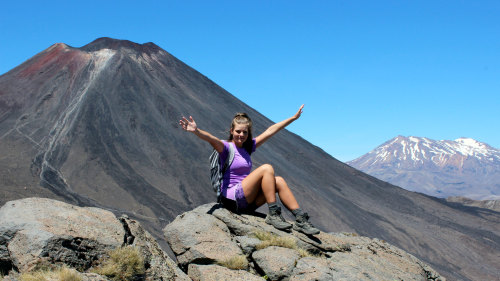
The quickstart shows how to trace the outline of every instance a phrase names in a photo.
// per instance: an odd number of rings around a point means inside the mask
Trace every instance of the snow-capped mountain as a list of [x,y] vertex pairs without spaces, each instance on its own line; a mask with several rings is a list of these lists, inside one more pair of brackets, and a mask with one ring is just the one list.
[[500,199],[500,150],[470,138],[460,138],[453,141],[449,140],[438,141],[420,137],[411,137],[398,136],[381,145],[370,152],[358,158],[346,163],[364,172],[409,190],[420,192],[437,197],[464,196],[469,198],[482,200],[487,199]]

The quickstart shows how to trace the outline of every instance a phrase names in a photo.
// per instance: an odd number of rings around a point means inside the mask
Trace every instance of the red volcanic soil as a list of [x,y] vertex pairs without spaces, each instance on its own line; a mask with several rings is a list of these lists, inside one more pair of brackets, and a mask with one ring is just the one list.
[[38,55],[28,62],[30,64],[18,74],[22,77],[29,77],[46,70],[55,68],[58,69],[65,67],[67,67],[71,74],[72,74],[83,65],[87,63],[90,56],[86,53],[74,48],[72,48],[62,43],[57,43]]

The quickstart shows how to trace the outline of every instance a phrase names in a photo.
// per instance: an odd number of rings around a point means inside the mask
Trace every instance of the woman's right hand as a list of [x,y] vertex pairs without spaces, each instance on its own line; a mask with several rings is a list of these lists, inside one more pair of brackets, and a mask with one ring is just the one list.
[[179,123],[182,127],[185,130],[189,132],[196,132],[197,128],[197,127],[196,123],[192,117],[193,116],[189,116],[190,120],[183,116]]
[[196,136],[210,143],[214,149],[215,149],[220,153],[223,151],[224,147],[224,143],[219,139],[207,132],[203,130],[198,128],[196,123],[192,117],[193,116],[189,116],[189,120],[185,117],[183,116],[179,123],[184,130],[190,132],[194,133]]

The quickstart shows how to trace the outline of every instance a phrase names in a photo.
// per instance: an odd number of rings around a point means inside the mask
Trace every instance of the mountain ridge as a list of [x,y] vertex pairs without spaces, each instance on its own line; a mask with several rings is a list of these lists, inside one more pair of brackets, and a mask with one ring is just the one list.
[[463,196],[478,200],[495,199],[500,199],[500,150],[470,138],[460,138],[453,141],[445,140],[437,141],[426,138],[410,136],[411,137],[398,136],[384,143],[361,157],[347,163],[352,166],[388,182],[415,191],[438,197]]
[[[262,132],[273,122],[235,97],[208,78],[161,49],[108,39],[99,39],[83,47],[93,51],[57,44],[52,46],[0,77],[0,165],[0,203],[37,195],[80,205],[102,207],[120,214],[125,213],[137,219],[156,237],[161,237],[161,226],[181,213],[216,199],[209,182],[208,161],[210,146],[180,129],[177,122],[182,115],[192,114],[200,127],[221,138],[227,137],[230,118],[237,112],[247,112],[252,118],[255,132]],[[470,281],[479,276],[487,280],[498,272],[500,245],[500,213],[462,206],[402,189],[363,173],[339,161],[297,135],[284,129],[253,154],[254,167],[268,162],[273,165],[277,174],[286,178],[300,204],[311,216],[311,221],[325,231],[351,232],[388,241],[427,262],[448,278]],[[469,253],[475,253],[476,259],[469,259]]]

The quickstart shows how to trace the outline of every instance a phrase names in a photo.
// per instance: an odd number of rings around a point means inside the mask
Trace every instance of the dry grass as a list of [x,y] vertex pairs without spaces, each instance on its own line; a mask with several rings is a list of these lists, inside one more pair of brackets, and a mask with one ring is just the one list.
[[248,261],[245,256],[246,255],[237,255],[230,258],[223,260],[221,260],[217,261],[217,264],[233,270],[246,270],[248,267]]
[[67,267],[61,267],[54,269],[36,270],[31,272],[27,272],[20,275],[19,280],[22,281],[81,281],[82,279],[81,275],[74,269],[71,269]]
[[278,236],[269,232],[259,231],[254,233],[255,237],[262,241],[256,247],[257,250],[263,249],[272,246],[276,246],[295,250],[299,253],[301,257],[306,257],[313,256],[306,250],[298,247],[295,239],[291,237],[286,237]]
[[296,248],[296,249],[301,257],[309,257],[316,256],[312,254],[308,251],[304,249],[300,248]]
[[101,275],[105,275],[112,280],[131,280],[135,276],[143,274],[145,272],[144,263],[144,259],[141,254],[138,248],[133,246],[127,246],[123,247],[117,248],[108,253],[109,258],[102,261],[100,266],[91,270],[93,272]]
[[263,231],[258,231],[254,233],[255,237],[262,241],[256,247],[258,250],[266,248],[272,246],[277,246],[286,248],[295,249],[296,247],[296,243],[294,239],[290,237],[284,237],[278,236],[272,233]]

